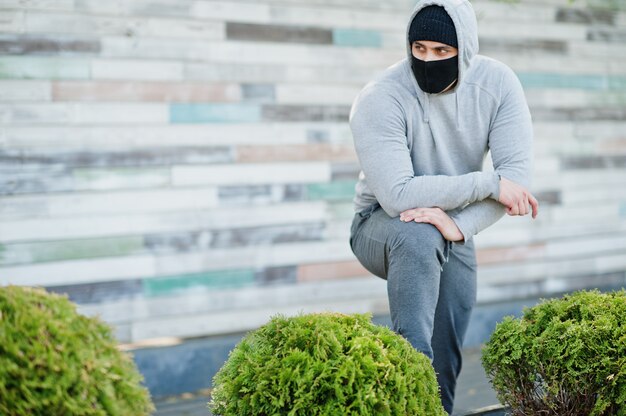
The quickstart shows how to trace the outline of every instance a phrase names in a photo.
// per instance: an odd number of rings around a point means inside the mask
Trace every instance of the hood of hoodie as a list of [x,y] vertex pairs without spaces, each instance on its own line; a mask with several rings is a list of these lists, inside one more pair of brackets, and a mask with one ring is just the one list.
[[443,7],[449,15],[454,23],[457,35],[458,45],[458,76],[457,87],[461,85],[464,79],[464,75],[468,68],[473,57],[477,54],[479,49],[477,23],[476,16],[473,8],[468,0],[419,0],[413,10],[407,24],[405,37],[406,41],[407,57],[410,63],[412,54],[411,44],[409,42],[409,31],[412,22],[419,11],[428,6],[435,5]]

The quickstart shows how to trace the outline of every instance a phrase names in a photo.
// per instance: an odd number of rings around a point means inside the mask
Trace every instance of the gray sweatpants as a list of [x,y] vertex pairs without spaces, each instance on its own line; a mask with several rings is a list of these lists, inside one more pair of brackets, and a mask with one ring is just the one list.
[[373,274],[386,280],[393,329],[408,340],[414,348],[428,356],[433,364],[441,391],[442,402],[446,411],[452,413],[456,383],[462,364],[461,349],[472,309],[476,299],[476,260],[473,239],[463,245],[452,243],[444,239],[440,232],[431,224],[401,221],[399,217],[391,218],[377,203],[355,214],[351,227],[350,245],[354,254],[363,266]]

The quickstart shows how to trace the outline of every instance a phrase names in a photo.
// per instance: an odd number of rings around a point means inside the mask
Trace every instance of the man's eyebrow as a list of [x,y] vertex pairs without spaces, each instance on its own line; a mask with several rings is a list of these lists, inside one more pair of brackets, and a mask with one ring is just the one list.
[[[432,48],[432,49],[445,50],[452,50],[452,47],[447,45],[442,45],[444,46],[437,46]],[[417,44],[417,45],[426,47],[427,46],[418,41],[414,41],[413,45]]]

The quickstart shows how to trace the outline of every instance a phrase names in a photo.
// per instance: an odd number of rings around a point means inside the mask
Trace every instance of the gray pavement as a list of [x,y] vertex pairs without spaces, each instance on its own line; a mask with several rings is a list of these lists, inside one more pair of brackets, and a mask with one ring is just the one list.
[[[455,407],[455,415],[461,415],[467,413],[468,411],[486,407],[491,405],[498,404],[497,398],[486,377],[480,361],[480,350],[477,346],[463,350],[464,362],[457,389],[457,395]],[[153,416],[209,416],[210,414],[206,406],[209,399],[207,390],[198,394],[188,394],[156,402],[157,410]]]
[[464,359],[463,366],[458,382],[455,403],[455,413],[459,414],[463,414],[476,409],[498,404],[499,402],[493,389],[488,381],[480,360],[480,347],[476,347],[463,350],[463,355]]

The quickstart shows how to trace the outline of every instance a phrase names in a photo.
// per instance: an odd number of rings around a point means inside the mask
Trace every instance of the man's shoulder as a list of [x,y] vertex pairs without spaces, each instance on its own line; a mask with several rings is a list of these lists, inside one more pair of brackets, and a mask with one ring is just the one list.
[[509,88],[511,82],[518,80],[517,76],[511,67],[505,63],[494,58],[483,55],[477,55],[472,59],[471,69],[468,73],[466,82],[476,85],[497,95],[500,90]]
[[376,99],[383,100],[387,99],[394,100],[401,100],[402,96],[411,95],[411,85],[406,74],[406,60],[401,60],[385,69],[365,85],[362,89],[359,95],[361,98],[368,97],[371,99]]
[[[349,118],[351,124],[355,119],[371,121],[372,117],[396,117],[403,120],[406,116],[409,107],[416,105],[417,101],[411,90],[412,86],[407,78],[405,65],[407,61],[400,61],[389,67],[369,82],[363,88],[355,98],[352,105]],[[356,116],[360,113],[360,117]]]
[[504,73],[513,71],[508,65],[501,61],[491,57],[483,55],[477,54],[473,59],[471,64],[472,68],[480,69],[480,72],[487,71]]

